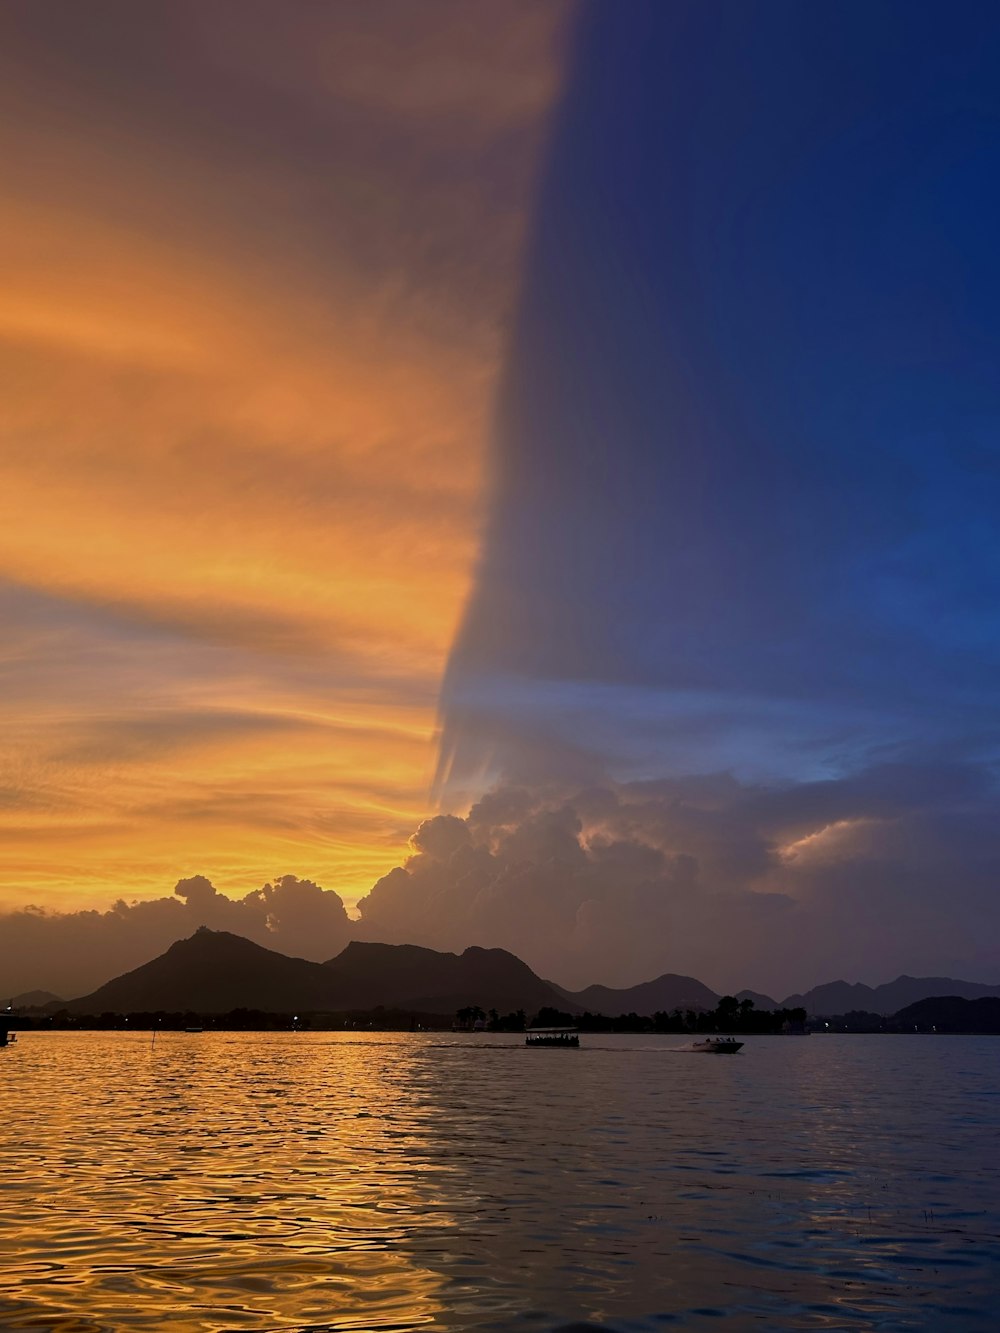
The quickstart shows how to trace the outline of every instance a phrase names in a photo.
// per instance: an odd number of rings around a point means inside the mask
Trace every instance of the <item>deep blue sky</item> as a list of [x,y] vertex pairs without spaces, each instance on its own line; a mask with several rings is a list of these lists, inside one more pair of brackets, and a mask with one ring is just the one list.
[[494,504],[482,568],[445,689],[445,752],[467,773],[493,754],[500,766],[585,759],[627,773],[721,768],[805,776],[857,766],[873,755],[979,748],[995,729],[998,677],[1000,341],[1000,10],[995,5],[896,3],[630,3],[584,7],[572,81],[556,129],[498,415]]

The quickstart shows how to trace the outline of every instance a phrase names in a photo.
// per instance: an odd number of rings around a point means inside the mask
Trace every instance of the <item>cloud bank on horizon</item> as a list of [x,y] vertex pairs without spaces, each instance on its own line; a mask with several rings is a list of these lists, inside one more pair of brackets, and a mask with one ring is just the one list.
[[104,910],[55,911],[31,907],[0,913],[0,983],[4,988],[4,999],[40,989],[68,1000],[89,993],[105,982],[144,963],[203,926],[240,935],[280,952],[323,960],[341,951],[350,935],[350,922],[339,894],[288,874],[237,899],[219,892],[205,876],[195,875],[178,881],[172,896],[128,902],[120,900]]
[[[722,774],[581,786],[501,786],[478,801],[465,818],[443,813],[423,822],[411,839],[409,857],[375,884],[351,920],[339,895],[290,874],[234,900],[199,875],[180,881],[172,897],[74,913],[19,911],[0,916],[0,983],[10,995],[41,987],[70,999],[153,957],[201,924],[242,934],[278,951],[323,962],[354,938],[459,951],[472,944],[508,948],[541,975],[574,989],[596,982],[623,987],[671,971],[695,975],[721,993],[748,987],[780,997],[837,977],[877,984],[903,972],[996,982],[1000,973],[993,929],[1000,844],[992,779],[979,764],[887,763],[836,779],[765,786]],[[962,847],[959,877],[954,848]]]

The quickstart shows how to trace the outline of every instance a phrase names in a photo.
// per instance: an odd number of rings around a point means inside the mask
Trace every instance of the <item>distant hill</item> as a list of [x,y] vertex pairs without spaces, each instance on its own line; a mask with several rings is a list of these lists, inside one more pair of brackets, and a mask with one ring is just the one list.
[[[322,964],[286,956],[229,933],[202,928],[151,961],[64,1005],[70,1012],[84,1014],[151,1012],[225,1013],[240,1008],[280,1013],[366,1011],[380,1006],[428,1014],[449,1014],[472,1004],[504,1014],[523,1008],[530,1017],[545,1005],[573,1013],[589,1012],[613,1017],[633,1012],[644,1015],[679,1009],[714,1010],[720,997],[696,978],[669,973],[634,987],[619,989],[595,985],[573,993],[537,976],[524,962],[505,950],[470,947],[458,955],[415,946],[352,941],[341,953]],[[947,996],[970,1000],[1000,995],[1000,988],[945,978],[902,978],[875,988],[837,981],[785,999],[784,1007],[804,1007],[813,1016],[831,1016],[861,1010],[889,1016],[927,998]],[[64,1003],[42,991],[15,997],[17,1007],[53,1007]],[[752,998],[756,1009],[779,1008],[767,995],[741,990],[737,999]]]
[[379,1005],[447,1015],[474,1003],[506,1013],[523,1007],[530,1015],[543,1005],[565,1006],[561,996],[517,958],[503,950],[470,948],[460,955],[407,946],[352,942],[340,955],[322,964],[278,954],[237,935],[202,928],[189,938],[176,942],[163,955],[65,1006],[73,1013],[188,1011],[206,1014],[245,1008],[267,1012],[338,1011],[375,1008]]
[[[781,1007],[774,999],[767,995],[750,990],[745,989],[736,993],[735,998],[740,1001],[751,1000],[757,1010],[773,1011]],[[791,1005],[785,1006],[791,1008],[797,1006]]]
[[939,977],[916,978],[902,975],[894,981],[872,988],[862,984],[837,981],[818,986],[802,995],[793,995],[784,1000],[783,1007],[805,1007],[810,1016],[825,1017],[856,1011],[866,1011],[890,1016],[907,1006],[931,997],[952,996],[968,999],[1000,995],[1000,985],[989,985]]
[[223,1013],[240,1007],[275,1012],[324,1008],[330,979],[324,965],[272,952],[238,935],[201,928],[193,936],[173,943],[164,954],[66,1005],[70,1012],[92,1014],[107,1012],[124,1013],[161,1010]]
[[43,990],[34,990],[14,996],[10,999],[9,1004],[12,1009],[22,1009],[41,1008],[48,1005],[62,1003],[60,997]]
[[593,985],[580,992],[563,991],[566,1001],[580,1010],[612,1016],[630,1013],[650,1015],[656,1012],[669,1012],[676,1008],[713,1010],[717,1005],[720,997],[701,982],[691,977],[667,973],[653,980],[629,988],[619,989]]
[[411,945],[392,945],[353,941],[338,955],[323,965],[331,976],[333,1008],[371,1008],[381,1005],[445,1014],[473,1004],[505,1014],[522,1008],[531,1015],[543,1006],[565,1007],[562,995],[514,955],[502,949],[467,948],[460,956]]
[[992,996],[969,999],[951,995],[925,999],[908,1006],[894,1015],[892,1026],[901,1031],[936,1031],[940,1033],[985,1034],[1000,1034],[1000,997]]

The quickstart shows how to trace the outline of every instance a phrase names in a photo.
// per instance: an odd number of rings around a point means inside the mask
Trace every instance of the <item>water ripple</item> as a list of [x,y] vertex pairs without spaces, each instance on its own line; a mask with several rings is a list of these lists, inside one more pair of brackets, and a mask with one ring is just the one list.
[[2,1054],[0,1327],[6,1332],[111,1333],[169,1328],[172,1333],[332,1333],[343,1330],[564,1328],[572,1324],[639,1333],[662,1328],[914,1330],[932,1328],[978,1333],[991,1329],[1000,1253],[1000,1145],[991,1111],[1000,1088],[992,1039],[833,1038],[752,1040],[735,1060],[669,1060],[659,1039],[611,1038],[548,1062],[509,1037],[161,1034],[153,1050],[141,1034],[29,1034]]

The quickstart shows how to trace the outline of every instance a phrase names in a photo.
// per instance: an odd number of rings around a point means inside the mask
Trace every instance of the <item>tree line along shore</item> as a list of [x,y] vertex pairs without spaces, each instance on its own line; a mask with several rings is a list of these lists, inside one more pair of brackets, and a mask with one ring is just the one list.
[[439,1031],[518,1033],[532,1027],[571,1026],[584,1033],[701,1034],[724,1032],[742,1035],[849,1033],[1000,1034],[1000,998],[990,997],[968,1000],[953,996],[926,998],[888,1017],[860,1010],[827,1018],[809,1017],[804,1008],[757,1009],[752,1000],[724,996],[714,1010],[678,1009],[644,1016],[633,1012],[612,1016],[588,1012],[573,1014],[547,1006],[530,1015],[523,1009],[504,1014],[472,1004],[447,1015],[380,1006],[363,1010],[291,1013],[239,1007],[224,1014],[163,1010],[123,1013],[75,1014],[66,1009],[40,1014],[9,1012],[2,1019],[10,1030],[87,1030],[182,1031],[190,1029],[225,1031]]

